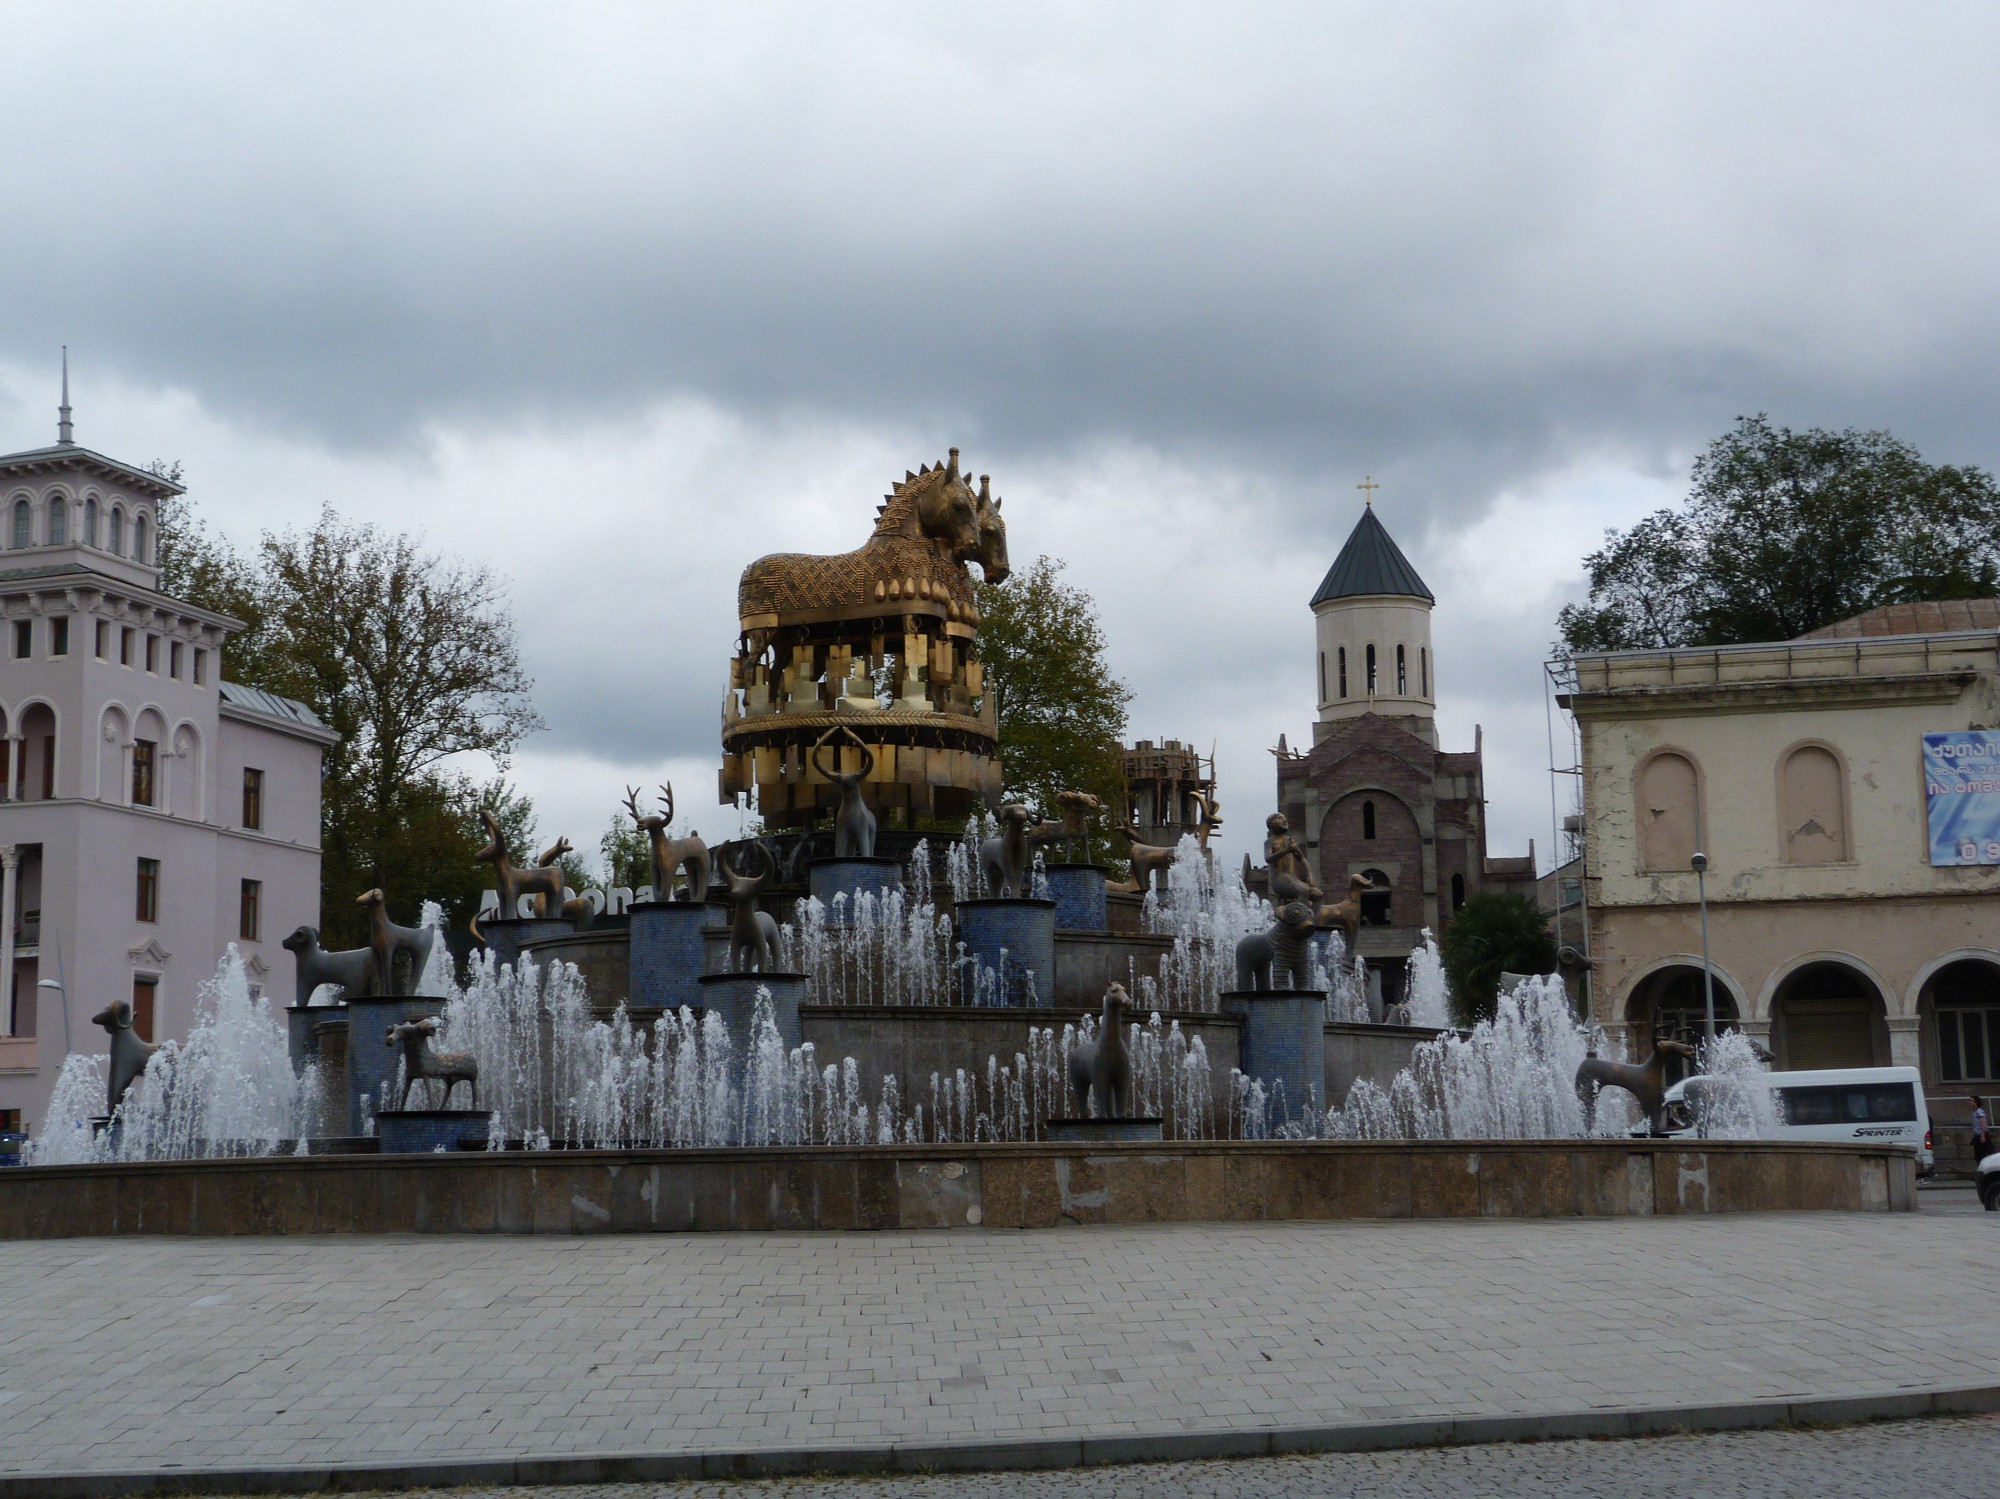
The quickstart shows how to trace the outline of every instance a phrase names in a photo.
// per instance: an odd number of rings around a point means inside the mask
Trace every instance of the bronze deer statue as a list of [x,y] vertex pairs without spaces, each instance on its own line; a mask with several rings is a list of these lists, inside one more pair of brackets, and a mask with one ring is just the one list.
[[[872,750],[850,728],[829,729],[814,745],[810,755],[813,768],[830,783],[839,788],[840,796],[835,815],[835,858],[873,858],[877,826],[876,818],[866,803],[861,785],[874,770],[875,760]],[[861,771],[848,773],[827,769],[820,759],[822,748],[842,734],[860,749],[863,759]]]
[[513,920],[519,917],[519,898],[525,894],[539,897],[539,909],[542,915],[561,909],[563,897],[563,878],[560,869],[548,863],[529,868],[515,866],[503,829],[492,813],[481,810],[480,816],[489,836],[489,844],[475,855],[476,861],[494,864],[499,898],[499,920]]
[[706,900],[711,874],[710,851],[697,831],[679,839],[668,837],[667,830],[674,818],[674,797],[670,782],[659,787],[665,810],[660,814],[644,814],[638,808],[636,788],[627,788],[627,806],[638,829],[647,835],[649,841],[651,882],[654,902],[674,901],[673,881],[677,871],[686,873],[688,888],[684,900],[699,903]]
[[420,1079],[435,1078],[443,1081],[444,1094],[438,1108],[446,1108],[457,1082],[465,1081],[471,1087],[473,1108],[477,1107],[478,1066],[476,1057],[470,1053],[438,1053],[431,1044],[439,1028],[438,1018],[431,1017],[386,1027],[386,1043],[391,1050],[401,1047],[405,1068],[405,1082],[400,1107],[407,1112],[410,1091]]

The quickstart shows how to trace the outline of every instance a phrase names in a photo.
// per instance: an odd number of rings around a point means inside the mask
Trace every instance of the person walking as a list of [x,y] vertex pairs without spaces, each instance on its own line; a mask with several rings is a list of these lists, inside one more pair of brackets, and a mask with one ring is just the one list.
[[1976,1095],[1971,1098],[1973,1109],[1971,1123],[1971,1139],[1975,1166],[1994,1151],[1989,1118],[1982,1098]]

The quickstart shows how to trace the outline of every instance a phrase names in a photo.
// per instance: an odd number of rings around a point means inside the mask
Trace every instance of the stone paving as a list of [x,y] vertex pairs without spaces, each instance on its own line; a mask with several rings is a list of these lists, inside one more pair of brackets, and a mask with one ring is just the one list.
[[760,1482],[414,1491],[401,1499],[835,1499],[1214,1499],[1350,1496],[1356,1499],[1473,1499],[1483,1496],[1547,1496],[1551,1499],[1692,1499],[1709,1496],[1830,1499],[1990,1499],[2000,1485],[2000,1418],[1984,1416],[1814,1430],[1765,1431],[1611,1441],[1575,1441],[1008,1473],[773,1480]]
[[1299,1426],[1420,1416],[1525,1413],[2000,1383],[1996,1216],[1923,1212],[1604,1220],[1365,1222],[878,1234],[356,1239],[114,1239],[0,1243],[0,1472],[345,1462],[466,1456],[847,1446]]

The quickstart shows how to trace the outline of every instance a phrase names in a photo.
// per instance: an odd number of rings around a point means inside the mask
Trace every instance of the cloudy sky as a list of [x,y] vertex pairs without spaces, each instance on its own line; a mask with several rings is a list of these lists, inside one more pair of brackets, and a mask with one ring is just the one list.
[[1116,666],[1134,690],[1133,735],[1216,743],[1233,859],[1270,811],[1276,736],[1308,741],[1314,696],[1310,593],[1354,521],[1367,473],[1385,520],[1434,590],[1443,740],[1462,749],[1484,725],[1494,854],[1551,844],[1542,656],[1600,534],[1682,494],[1691,457],[1740,412],[1795,425],[1890,427],[1935,459],[1997,466],[2000,11],[1966,6],[1254,5],[416,6],[0,5],[8,78],[0,102],[0,452],[52,441],[58,347],[70,345],[79,441],[132,462],[179,458],[203,513],[236,541],[309,520],[326,501],[503,571],[548,728],[514,762],[550,833],[591,846],[625,783],[675,778],[685,813],[712,838],[737,830],[712,793],[737,571],[759,552],[858,545],[887,482],[956,444],[1006,499],[1014,561],[1057,555],[1099,602]]

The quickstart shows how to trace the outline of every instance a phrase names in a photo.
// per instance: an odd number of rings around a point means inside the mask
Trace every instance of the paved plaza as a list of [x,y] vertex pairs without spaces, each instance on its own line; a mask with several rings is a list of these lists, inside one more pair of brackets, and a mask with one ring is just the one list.
[[1375,1222],[879,1234],[357,1239],[96,1239],[0,1244],[0,1474],[382,1462],[532,1455],[856,1447],[1299,1427],[1420,1417],[1526,1414],[2000,1384],[2000,1216],[1927,1211],[1900,1215],[1816,1214],[1654,1219]]
[[1044,1471],[676,1484],[418,1491],[403,1499],[896,1499],[1322,1499],[1514,1499],[1525,1495],[1553,1499],[1889,1499],[1991,1499],[2000,1473],[2000,1417],[1981,1416],[1811,1430],[1756,1431],[1615,1441],[1572,1441]]

